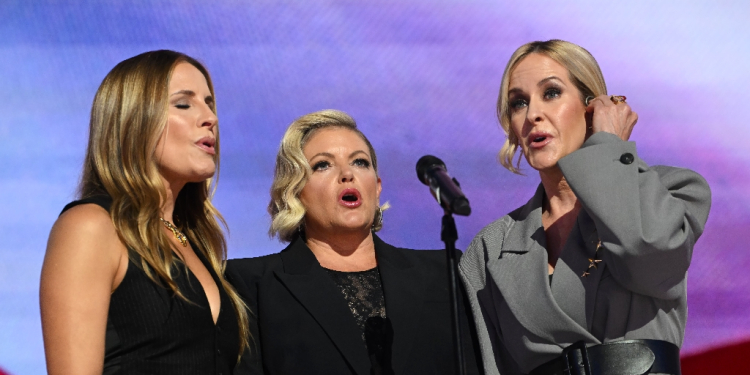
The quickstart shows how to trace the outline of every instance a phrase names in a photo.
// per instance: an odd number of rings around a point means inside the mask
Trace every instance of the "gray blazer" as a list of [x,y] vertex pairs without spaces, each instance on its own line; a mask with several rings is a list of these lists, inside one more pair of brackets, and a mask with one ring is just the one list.
[[[528,203],[484,228],[475,238],[460,261],[459,270],[468,294],[476,323],[485,370],[489,374],[523,374],[558,356],[563,348],[579,340],[591,345],[622,339],[660,339],[681,346],[687,317],[686,278],[694,244],[703,231],[710,208],[710,190],[705,180],[694,171],[664,166],[649,166],[638,158],[634,142],[624,142],[611,133],[597,133],[589,138],[580,149],[561,159],[558,164],[583,208],[557,262],[551,284],[548,279],[546,241],[541,219],[544,190],[541,185]],[[600,259],[596,268],[589,268],[590,259]]]

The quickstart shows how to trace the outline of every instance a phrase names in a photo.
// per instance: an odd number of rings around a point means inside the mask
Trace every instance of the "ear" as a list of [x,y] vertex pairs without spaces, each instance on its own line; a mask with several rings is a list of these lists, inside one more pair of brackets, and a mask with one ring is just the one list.
[[593,119],[593,113],[591,112],[586,112],[584,115],[585,124],[586,128],[586,132],[584,140],[584,143],[592,134],[593,136],[593,129],[592,125]]
[[382,182],[380,177],[378,177],[377,180],[377,199],[379,203],[380,196],[382,189]]

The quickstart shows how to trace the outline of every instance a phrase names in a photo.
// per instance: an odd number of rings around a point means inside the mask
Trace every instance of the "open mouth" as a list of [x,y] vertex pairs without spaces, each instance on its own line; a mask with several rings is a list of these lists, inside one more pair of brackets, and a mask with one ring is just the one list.
[[347,207],[353,208],[357,207],[361,205],[361,197],[359,191],[356,189],[350,188],[342,191],[339,196],[339,203]]
[[540,147],[544,146],[551,137],[549,137],[549,135],[542,133],[534,133],[530,135],[529,134],[528,140],[529,138],[529,145],[533,147]]
[[215,154],[215,139],[209,137],[205,137],[196,142],[197,146],[205,151],[210,154]]

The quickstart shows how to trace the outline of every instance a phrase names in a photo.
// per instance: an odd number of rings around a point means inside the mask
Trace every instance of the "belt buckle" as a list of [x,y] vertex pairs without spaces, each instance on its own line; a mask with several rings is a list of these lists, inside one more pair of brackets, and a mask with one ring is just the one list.
[[[565,364],[566,368],[564,371],[565,374],[574,375],[593,375],[591,369],[588,356],[586,344],[583,340],[580,340],[563,349],[561,356],[565,359]],[[581,355],[575,355],[579,353]]]

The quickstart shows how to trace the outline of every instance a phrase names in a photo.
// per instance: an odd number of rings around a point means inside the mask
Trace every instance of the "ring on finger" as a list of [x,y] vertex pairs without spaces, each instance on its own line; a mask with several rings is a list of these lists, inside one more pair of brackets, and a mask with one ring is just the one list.
[[612,95],[611,97],[610,95],[610,100],[616,105],[622,103],[626,103],[626,99],[628,99],[624,96],[618,95]]

